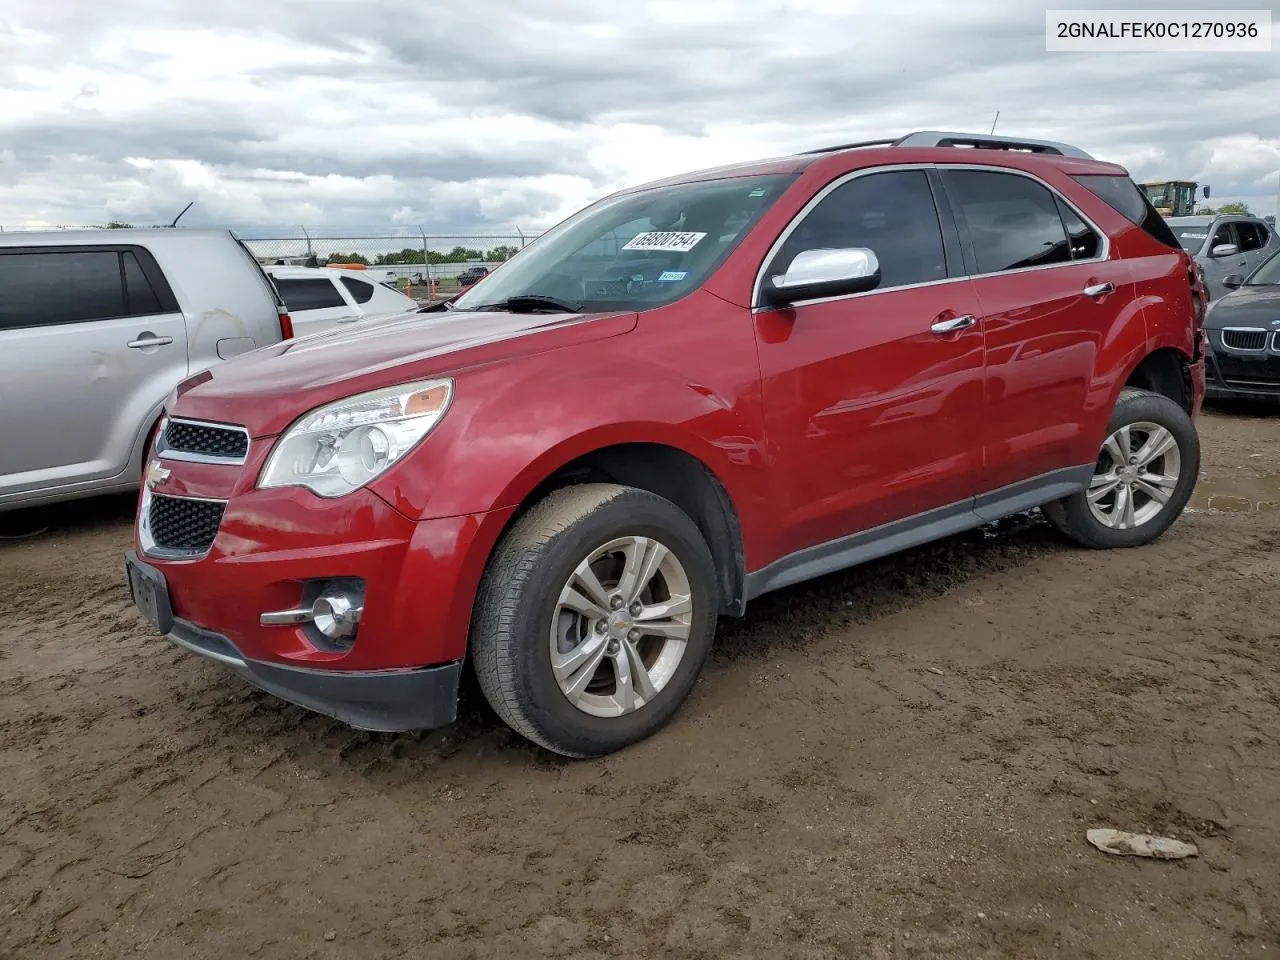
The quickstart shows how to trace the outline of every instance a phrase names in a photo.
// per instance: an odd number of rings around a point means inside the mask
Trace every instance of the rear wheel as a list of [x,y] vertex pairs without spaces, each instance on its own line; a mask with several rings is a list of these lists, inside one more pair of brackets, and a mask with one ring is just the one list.
[[1133,388],[1124,389],[1110,419],[1106,436],[1087,490],[1043,507],[1043,512],[1053,525],[1079,544],[1095,549],[1146,545],[1163,534],[1181,514],[1191,496],[1198,476],[1200,459],[1199,437],[1188,414],[1177,404],[1165,396]]
[[695,523],[674,504],[647,491],[607,484],[586,484],[555,491],[520,519],[497,547],[477,597],[471,640],[476,676],[489,703],[516,732],[551,750],[572,757],[598,756],[617,750],[654,733],[672,717],[693,686],[709,652],[718,608],[714,563]]

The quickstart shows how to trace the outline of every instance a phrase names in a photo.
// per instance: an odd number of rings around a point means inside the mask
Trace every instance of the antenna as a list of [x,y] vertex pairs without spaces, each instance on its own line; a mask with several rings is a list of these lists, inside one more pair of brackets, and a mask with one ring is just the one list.
[[173,229],[184,214],[194,205],[195,201],[190,201],[168,226]]
[[989,135],[993,135],[997,123],[999,118],[1000,112],[1001,111],[997,110]]

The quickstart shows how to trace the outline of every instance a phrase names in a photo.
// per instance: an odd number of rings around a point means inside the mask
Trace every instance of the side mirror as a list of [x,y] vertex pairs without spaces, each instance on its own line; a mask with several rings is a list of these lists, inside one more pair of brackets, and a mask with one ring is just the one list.
[[1203,196],[1206,200],[1210,198],[1210,186],[1206,184],[1202,187],[1203,192]]
[[775,306],[783,306],[805,300],[846,295],[872,290],[879,284],[881,277],[878,260],[874,252],[868,248],[808,249],[800,253],[791,261],[784,274],[768,276],[764,284],[763,294],[768,303]]
[[1227,243],[1214,246],[1211,250],[1210,256],[1216,258],[1228,257],[1235,255],[1239,252],[1237,244]]
[[1241,274],[1231,274],[1224,278],[1223,285],[1225,288],[1234,290],[1244,285],[1245,277]]

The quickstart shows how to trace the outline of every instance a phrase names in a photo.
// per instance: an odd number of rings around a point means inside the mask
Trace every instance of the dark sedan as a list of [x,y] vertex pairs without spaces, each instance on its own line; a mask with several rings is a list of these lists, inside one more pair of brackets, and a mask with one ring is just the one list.
[[1208,397],[1251,396],[1280,400],[1280,252],[1263,262],[1248,278],[1238,275],[1227,277],[1223,283],[1229,293],[1211,304],[1206,322],[1211,349],[1206,371]]

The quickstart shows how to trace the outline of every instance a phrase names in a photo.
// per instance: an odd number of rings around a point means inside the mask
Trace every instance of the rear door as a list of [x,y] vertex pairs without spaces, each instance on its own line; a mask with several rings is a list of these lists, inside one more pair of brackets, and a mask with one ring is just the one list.
[[143,247],[107,246],[0,248],[0,379],[5,399],[0,406],[0,437],[4,438],[0,497],[122,475],[147,418],[171,388],[188,373],[186,326],[173,294],[151,255]]
[[275,286],[283,300],[293,322],[295,334],[301,336],[329,329],[341,323],[350,323],[360,320],[360,313],[356,305],[348,300],[339,286],[327,277],[311,278],[275,278]]
[[1098,354],[1132,298],[1130,274],[1123,260],[1109,258],[1106,236],[1062,196],[1034,177],[1006,169],[947,168],[942,175],[963,235],[986,336],[986,393],[984,490],[989,494],[1019,484],[1035,489],[1072,480],[1062,472],[1093,462],[1097,440],[1085,424],[1086,403]]

